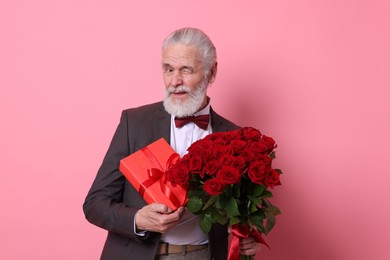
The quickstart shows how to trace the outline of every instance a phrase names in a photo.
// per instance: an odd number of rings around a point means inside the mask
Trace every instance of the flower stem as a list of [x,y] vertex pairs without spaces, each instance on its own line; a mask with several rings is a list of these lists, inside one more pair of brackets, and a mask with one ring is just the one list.
[[254,256],[252,255],[241,255],[240,253],[240,260],[254,260]]

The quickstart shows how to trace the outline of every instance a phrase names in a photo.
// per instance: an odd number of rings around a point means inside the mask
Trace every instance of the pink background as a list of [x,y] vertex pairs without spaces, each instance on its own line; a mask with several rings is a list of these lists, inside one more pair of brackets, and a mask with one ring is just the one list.
[[214,109],[242,126],[253,126],[274,137],[279,145],[275,165],[284,170],[283,185],[274,190],[274,201],[283,211],[274,230],[266,238],[272,250],[263,249],[256,259],[283,260],[313,259],[320,260],[375,260],[390,259],[389,240],[390,229],[389,186],[390,107],[389,103],[390,71],[390,2],[386,0],[275,1],[156,1],[38,0],[34,1],[13,0],[0,2],[0,159],[1,165],[0,200],[0,259],[98,259],[107,233],[84,220],[82,203],[105,153],[117,124],[122,109],[160,100],[162,96],[162,81],[160,67],[160,47],[162,39],[173,30],[185,26],[199,27],[209,34],[218,49],[219,70],[217,79],[209,91]]

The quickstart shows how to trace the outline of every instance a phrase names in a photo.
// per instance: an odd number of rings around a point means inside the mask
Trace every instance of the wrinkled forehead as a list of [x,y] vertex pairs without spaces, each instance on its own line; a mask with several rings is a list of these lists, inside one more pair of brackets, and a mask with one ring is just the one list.
[[189,45],[179,44],[173,44],[168,46],[163,50],[162,55],[162,64],[165,65],[169,65],[174,67],[179,66],[190,66],[195,68],[202,67],[202,63],[199,54],[199,50],[195,47]]

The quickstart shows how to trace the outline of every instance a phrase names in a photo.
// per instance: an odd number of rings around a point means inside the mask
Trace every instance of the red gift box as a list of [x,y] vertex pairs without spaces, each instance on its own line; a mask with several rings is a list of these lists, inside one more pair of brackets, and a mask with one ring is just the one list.
[[140,194],[148,204],[155,203],[160,203],[166,205],[173,210],[175,210],[186,203],[187,199],[186,193],[187,193],[186,189],[178,185],[173,187],[170,182],[165,180],[165,173],[168,167],[176,161],[180,157],[163,138],[162,138],[121,160],[119,169],[127,179]]

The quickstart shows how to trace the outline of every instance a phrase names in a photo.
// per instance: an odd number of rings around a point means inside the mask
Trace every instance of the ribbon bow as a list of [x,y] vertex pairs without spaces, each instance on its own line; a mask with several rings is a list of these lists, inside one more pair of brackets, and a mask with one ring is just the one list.
[[[151,168],[147,170],[149,179],[142,182],[139,188],[139,194],[143,197],[146,189],[156,182],[160,180],[160,187],[165,196],[169,198],[173,205],[179,207],[181,204],[179,200],[169,187],[165,186],[166,181],[165,174],[166,173],[160,163],[151,151],[146,147],[140,149],[152,163],[152,164],[159,168]],[[178,153],[173,153],[167,161],[165,169],[168,169],[174,165],[180,157]]]
[[232,233],[233,235],[228,256],[228,260],[238,260],[240,259],[240,255],[239,242],[240,238],[247,238],[250,236],[252,236],[256,242],[266,245],[269,249],[269,247],[256,228],[250,230],[249,226],[243,226],[239,224],[236,224],[232,226],[231,234]]
[[202,130],[206,130],[208,126],[209,122],[209,117],[211,117],[207,114],[208,115],[190,116],[184,117],[178,118],[180,117],[175,117],[175,126],[179,128],[183,127],[186,124],[191,122],[195,123],[198,127],[204,129]]

